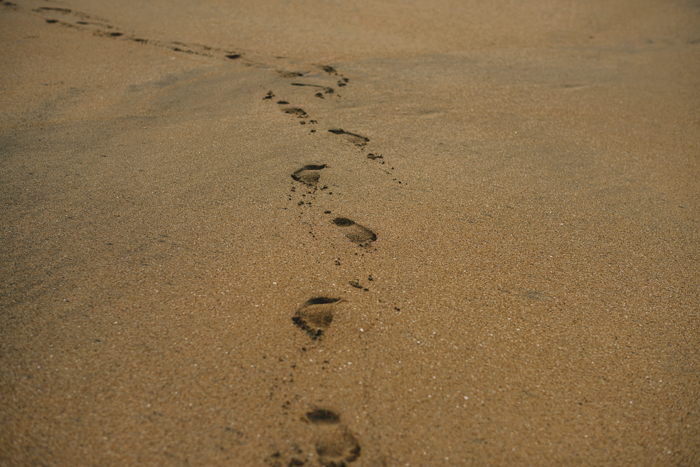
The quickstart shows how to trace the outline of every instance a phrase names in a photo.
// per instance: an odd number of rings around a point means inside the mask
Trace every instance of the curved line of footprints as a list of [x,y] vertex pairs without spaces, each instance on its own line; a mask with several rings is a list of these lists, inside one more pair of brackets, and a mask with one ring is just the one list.
[[[174,52],[199,55],[215,59],[233,60],[244,63],[248,66],[258,66],[268,68],[267,64],[248,59],[243,52],[227,50],[199,44],[189,44],[148,39],[127,34],[110,24],[108,20],[65,8],[43,6],[32,9],[32,13],[45,18],[45,22],[50,25],[58,25],[91,33],[95,36],[119,40],[133,41],[145,45],[170,49]],[[344,467],[360,458],[361,448],[356,436],[342,423],[340,414],[328,408],[316,407],[302,415],[301,420],[313,430],[313,445],[319,464],[324,467]],[[314,341],[322,338],[332,324],[336,306],[345,300],[343,298],[318,296],[308,299],[293,315],[290,321]],[[328,168],[327,164],[303,166],[291,174],[292,179],[302,185],[307,191],[301,194],[298,205],[312,205],[319,190],[332,194],[325,185],[319,187],[322,170]],[[347,239],[362,248],[368,248],[377,238],[376,232],[346,217],[333,217],[332,222],[344,235]],[[304,456],[300,448],[296,447],[291,454],[283,455],[279,450],[267,457],[266,462],[273,467],[290,467],[307,465],[313,456]],[[315,97],[328,101],[343,97],[331,86],[307,83],[293,82],[291,86],[309,88]],[[281,99],[278,103],[282,112],[299,119],[299,124],[317,125],[317,120],[312,120],[306,111]],[[339,136],[363,151],[370,141],[366,136],[336,128],[329,128],[328,132]],[[337,88],[344,88],[350,81],[331,66],[317,65],[319,69],[334,80]],[[297,80],[305,77],[305,72],[277,70],[280,78]],[[0,0],[0,8],[30,11],[13,2]],[[382,155],[369,153],[367,159],[385,164]],[[363,288],[356,279],[348,282],[354,288]],[[270,90],[262,100],[272,100],[275,94]],[[391,175],[391,171],[383,170],[387,175]],[[296,193],[296,187],[292,187],[292,193]],[[367,280],[373,281],[371,274]]]
[[[327,408],[317,407],[303,416],[301,420],[314,428],[316,441],[314,446],[318,461],[323,467],[344,467],[358,459],[362,450],[356,436],[341,422],[339,414]],[[331,327],[338,304],[346,300],[342,297],[314,296],[305,301],[292,315],[291,321],[313,341],[321,340]],[[298,168],[290,175],[294,182],[289,197],[290,201],[298,199],[297,206],[313,206],[319,193],[333,194],[322,182],[322,172],[330,167],[326,164],[309,164]],[[348,240],[367,251],[377,239],[377,234],[369,228],[347,217],[332,217],[331,222]],[[307,465],[302,451],[298,451],[289,455],[284,455],[278,451],[267,459],[269,464],[275,467]],[[284,99],[277,101],[281,112],[297,119],[303,124],[317,124],[305,110]],[[341,137],[361,151],[365,151],[370,139],[360,134],[338,128],[329,128],[328,132]],[[291,86],[307,86],[313,91],[320,89],[326,90],[323,94],[317,93],[314,97],[334,96],[338,99],[342,97],[331,87],[316,84],[293,82]],[[350,80],[344,77],[334,68],[327,66],[318,67],[329,75],[334,75],[340,78],[337,82],[339,87],[347,86]],[[279,72],[280,77],[298,79],[304,77],[304,72]],[[365,156],[376,163],[385,164],[382,155],[370,153]],[[353,287],[367,291],[357,280],[352,280],[348,283]],[[262,99],[272,101],[276,95],[270,90]],[[310,233],[314,239],[313,227]],[[374,280],[371,274],[367,280]],[[336,258],[336,266],[341,263]],[[385,174],[392,173],[384,169]],[[305,215],[302,209],[300,217]],[[324,214],[332,214],[329,210]],[[312,128],[311,133],[317,132]]]

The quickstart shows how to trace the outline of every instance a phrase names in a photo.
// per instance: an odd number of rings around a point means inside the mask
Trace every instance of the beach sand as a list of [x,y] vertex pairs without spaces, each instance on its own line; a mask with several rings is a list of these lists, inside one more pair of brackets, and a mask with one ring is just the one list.
[[700,122],[700,3],[691,1],[398,1],[292,2],[15,0],[0,2],[0,136],[2,216],[0,260],[0,465],[139,465],[332,466],[549,465],[700,466],[699,186]]

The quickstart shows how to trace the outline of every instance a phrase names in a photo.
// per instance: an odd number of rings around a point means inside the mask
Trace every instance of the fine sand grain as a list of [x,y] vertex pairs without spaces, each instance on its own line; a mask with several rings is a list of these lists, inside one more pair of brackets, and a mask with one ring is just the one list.
[[700,466],[700,243],[700,3],[686,0],[378,1],[164,1],[13,0],[0,2],[0,135],[2,218],[0,245],[0,466],[116,465],[355,466],[547,465]]

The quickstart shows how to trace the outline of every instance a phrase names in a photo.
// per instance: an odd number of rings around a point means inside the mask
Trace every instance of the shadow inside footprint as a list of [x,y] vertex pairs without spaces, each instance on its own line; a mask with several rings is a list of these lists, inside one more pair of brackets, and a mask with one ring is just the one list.
[[301,168],[294,172],[291,176],[294,180],[305,184],[309,186],[315,186],[320,178],[318,171],[328,167],[324,164],[322,165],[307,165]]
[[307,413],[306,412],[305,416],[308,421],[314,424],[334,424],[339,423],[340,419],[339,415],[330,410],[317,408]]
[[376,240],[377,236],[373,231],[347,218],[335,218],[333,221],[334,224],[341,228],[346,237],[353,242],[363,246],[368,244]]
[[292,318],[292,322],[308,334],[312,339],[316,339],[320,337],[332,323],[335,304],[341,300],[340,298],[317,297],[306,301],[297,311]]
[[323,426],[316,439],[315,448],[318,455],[320,464],[326,467],[340,467],[359,459],[361,448],[356,438],[344,425],[340,424],[340,415],[330,410],[317,408],[306,414],[306,420],[315,425],[319,425]]

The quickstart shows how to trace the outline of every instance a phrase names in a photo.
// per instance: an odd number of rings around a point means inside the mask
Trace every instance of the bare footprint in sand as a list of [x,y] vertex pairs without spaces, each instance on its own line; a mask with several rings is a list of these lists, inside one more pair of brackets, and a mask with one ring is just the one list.
[[365,246],[376,240],[377,236],[373,231],[349,219],[348,218],[334,218],[333,223],[340,228],[347,238],[361,246]]
[[305,420],[316,426],[317,430],[315,445],[315,450],[319,457],[319,463],[325,467],[343,467],[359,458],[361,450],[361,448],[356,438],[345,425],[341,424],[339,414],[327,409],[317,408],[305,414]]
[[309,186],[316,186],[317,182],[319,181],[320,177],[319,171],[323,169],[329,167],[325,164],[320,165],[307,165],[301,168],[294,172],[291,176],[294,180],[305,184]]
[[326,467],[347,467],[360,457],[361,448],[357,438],[341,421],[340,415],[332,410],[321,408],[315,408],[301,416],[301,421],[308,426],[311,430],[304,430],[296,436],[301,442],[292,444],[288,443],[266,458],[267,466],[274,467],[317,466]]
[[342,129],[329,129],[328,131],[331,133],[344,136],[348,141],[361,148],[367,145],[370,140],[366,137],[358,134],[346,131]]
[[328,328],[332,322],[336,305],[341,299],[339,298],[317,297],[306,301],[297,311],[292,318],[292,322],[308,334],[313,339],[319,338]]
[[295,115],[299,118],[304,118],[308,117],[308,115],[303,109],[296,107],[286,107],[288,108],[283,108],[282,111],[287,114],[294,115]]
[[292,71],[277,70],[280,77],[285,78],[289,78],[302,77],[304,74],[300,72]]

